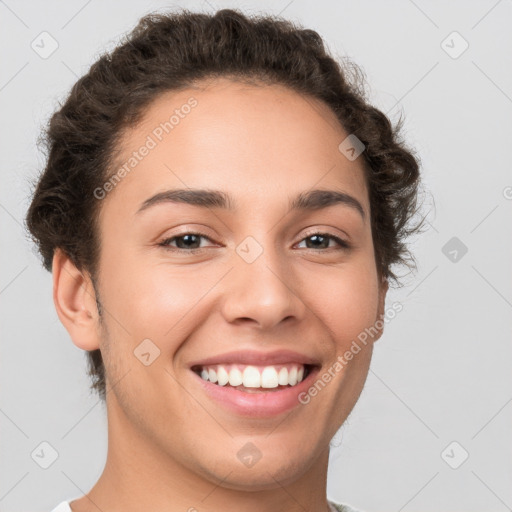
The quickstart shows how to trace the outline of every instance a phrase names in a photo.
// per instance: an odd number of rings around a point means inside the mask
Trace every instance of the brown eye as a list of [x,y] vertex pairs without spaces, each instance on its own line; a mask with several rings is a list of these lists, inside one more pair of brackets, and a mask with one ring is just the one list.
[[[204,247],[200,247],[201,239],[205,239],[211,241],[207,236],[200,233],[187,233],[168,238],[159,243],[159,245],[172,250],[176,250],[180,251],[191,252],[202,249]],[[177,245],[172,245],[174,241]]]
[[306,249],[328,249],[333,247],[329,245],[331,241],[336,242],[340,247],[347,250],[350,246],[347,242],[333,235],[326,233],[316,233],[309,235],[300,242],[306,241]]

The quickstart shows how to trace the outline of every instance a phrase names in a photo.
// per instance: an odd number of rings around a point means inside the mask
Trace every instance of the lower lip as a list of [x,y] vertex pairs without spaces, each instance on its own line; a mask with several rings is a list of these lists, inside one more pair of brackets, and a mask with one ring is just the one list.
[[299,395],[307,391],[319,369],[316,367],[311,369],[309,375],[297,385],[279,390],[273,391],[260,391],[252,393],[241,391],[229,386],[221,386],[210,382],[203,379],[194,372],[193,373],[208,396],[230,411],[238,415],[256,418],[272,417],[288,411],[301,404],[299,400]]

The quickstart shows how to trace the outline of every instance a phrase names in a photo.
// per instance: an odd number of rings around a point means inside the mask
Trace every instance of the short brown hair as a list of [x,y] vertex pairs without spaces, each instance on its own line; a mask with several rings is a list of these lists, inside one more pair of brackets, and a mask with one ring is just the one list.
[[[142,18],[130,34],[112,51],[101,56],[75,84],[65,102],[50,120],[45,139],[48,155],[45,169],[39,179],[26,218],[27,226],[42,255],[45,268],[50,271],[55,248],[61,248],[79,269],[89,271],[94,283],[100,247],[97,222],[100,205],[93,192],[106,180],[124,130],[132,126],[140,119],[149,103],[163,92],[181,89],[205,79],[221,77],[284,85],[304,95],[323,101],[335,114],[346,132],[357,137],[366,146],[363,154],[371,211],[372,232],[378,276],[401,283],[391,267],[398,263],[414,269],[415,262],[405,243],[406,238],[419,231],[423,221],[411,225],[417,210],[418,188],[420,184],[419,161],[412,150],[406,148],[399,137],[402,119],[393,127],[386,115],[368,103],[362,70],[348,59],[339,62],[329,55],[318,33],[273,16],[247,16],[237,10],[223,9],[211,15],[184,10],[165,14],[151,14]],[[92,386],[105,400],[105,380],[103,360],[99,350],[88,352],[89,372],[93,379]]]

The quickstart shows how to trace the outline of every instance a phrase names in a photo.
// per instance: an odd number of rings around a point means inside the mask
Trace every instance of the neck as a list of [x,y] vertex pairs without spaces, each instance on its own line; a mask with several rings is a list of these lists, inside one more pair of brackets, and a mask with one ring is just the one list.
[[306,510],[313,512],[326,512],[328,508],[326,496],[327,472],[329,453],[328,447],[301,472],[294,468],[289,469],[296,472],[287,479],[276,479],[267,471],[265,481],[257,488],[240,484],[237,480],[236,470],[229,471],[222,475],[213,475],[200,465],[188,466],[172,457],[148,437],[137,431],[120,410],[115,400],[107,404],[108,424],[108,451],[105,467],[99,480],[87,495],[71,503],[73,512],[85,512],[102,510],[112,512],[133,512],[151,508],[152,512],[202,512],[223,510],[223,512],[260,512],[264,510],[268,512],[302,512]]

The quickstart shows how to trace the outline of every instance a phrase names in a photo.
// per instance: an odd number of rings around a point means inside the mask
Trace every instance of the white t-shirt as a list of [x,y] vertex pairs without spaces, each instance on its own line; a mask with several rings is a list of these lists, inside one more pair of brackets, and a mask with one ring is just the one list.
[[[328,499],[328,504],[330,507],[332,512],[362,512],[355,509],[348,505],[344,504],[337,504],[329,500]],[[54,508],[51,512],[72,512],[68,501],[62,501],[58,506]],[[73,501],[74,499],[70,500]],[[74,498],[77,499],[79,498]]]
[[63,501],[52,510],[51,512],[72,512],[68,501]]

